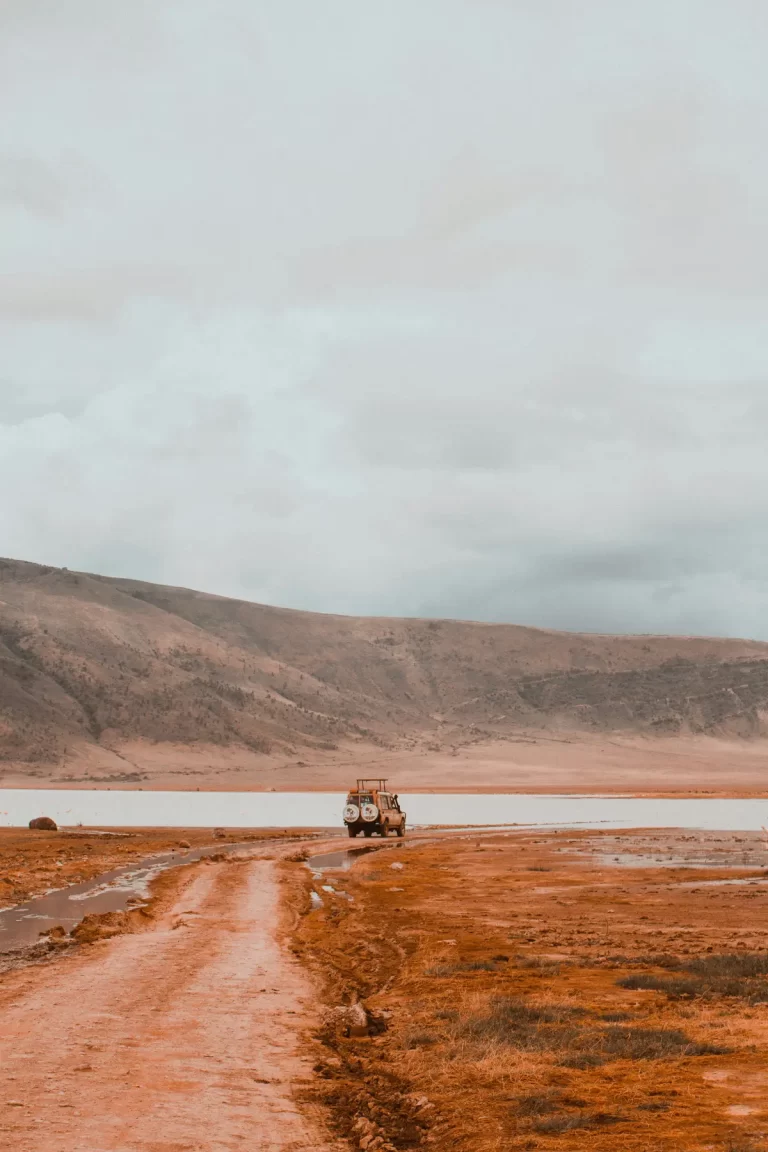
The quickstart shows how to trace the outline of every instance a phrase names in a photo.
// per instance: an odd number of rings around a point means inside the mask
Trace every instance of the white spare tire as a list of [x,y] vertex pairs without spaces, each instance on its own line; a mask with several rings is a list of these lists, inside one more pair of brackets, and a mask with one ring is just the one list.
[[361,811],[362,819],[367,822],[373,822],[377,819],[379,814],[376,805],[369,803],[365,803],[361,805]]
[[347,823],[355,823],[359,819],[360,811],[356,804],[348,803],[344,809],[344,821]]

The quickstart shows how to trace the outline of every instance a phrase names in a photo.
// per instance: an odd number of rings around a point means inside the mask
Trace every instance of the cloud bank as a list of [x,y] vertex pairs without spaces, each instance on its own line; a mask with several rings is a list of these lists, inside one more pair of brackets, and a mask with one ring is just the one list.
[[461,616],[585,630],[729,633],[768,639],[768,185],[768,87],[763,60],[768,14],[762,0],[650,0],[632,10],[607,0],[465,0],[377,5],[302,0],[145,2],[28,0],[0,6],[0,549],[5,555],[178,584],[300,608],[353,613]]

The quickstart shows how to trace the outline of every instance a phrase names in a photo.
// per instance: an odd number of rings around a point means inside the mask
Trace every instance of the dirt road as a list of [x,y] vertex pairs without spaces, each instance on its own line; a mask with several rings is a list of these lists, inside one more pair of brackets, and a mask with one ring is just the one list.
[[4,1152],[224,1152],[238,1150],[279,1152],[329,1149],[318,1121],[298,1110],[292,1091],[312,1075],[307,1056],[302,1055],[301,1031],[311,1020],[311,994],[301,969],[277,942],[278,890],[274,864],[266,859],[201,867],[191,876],[174,907],[152,931],[113,939],[50,966],[13,973],[0,991],[0,1149]]

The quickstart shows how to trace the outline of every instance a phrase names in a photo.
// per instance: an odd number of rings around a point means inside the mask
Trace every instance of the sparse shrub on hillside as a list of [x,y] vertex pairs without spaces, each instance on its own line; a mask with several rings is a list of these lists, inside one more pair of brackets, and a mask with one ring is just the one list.
[[[27,691],[19,704],[32,728],[14,725],[15,759],[42,754],[33,730],[42,717],[56,732],[54,760],[71,737],[102,740],[105,728],[117,738],[227,745],[253,738],[252,728],[269,728],[262,738],[281,744],[293,741],[330,749],[335,736],[351,734],[385,749],[395,740],[434,740],[435,708],[460,720],[460,730],[449,737],[454,747],[509,734],[523,725],[547,727],[554,718],[570,717],[575,727],[600,732],[613,728],[661,733],[678,729],[732,731],[748,737],[759,730],[758,713],[768,708],[768,659],[733,642],[685,642],[686,659],[669,657],[674,648],[646,637],[633,656],[632,641],[589,637],[578,640],[584,670],[569,668],[568,648],[522,648],[516,629],[430,621],[364,623],[304,615],[171,589],[76,574],[6,560],[0,569],[5,605],[0,605],[0,654],[18,663],[6,682]],[[262,699],[266,684],[281,685],[285,698]],[[396,647],[408,661],[394,660]]]
[[245,690],[239,686],[227,683],[219,679],[212,678],[204,679],[198,677],[193,682],[197,687],[210,690],[228,702],[239,708],[243,708],[255,702],[253,693]]
[[272,744],[265,736],[243,736],[241,739],[243,744],[252,751],[264,755],[269,754],[272,749]]

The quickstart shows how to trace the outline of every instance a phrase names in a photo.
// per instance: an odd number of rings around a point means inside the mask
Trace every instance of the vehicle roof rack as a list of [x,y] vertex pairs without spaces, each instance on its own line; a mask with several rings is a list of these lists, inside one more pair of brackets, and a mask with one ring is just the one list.
[[357,791],[375,790],[382,791],[387,791],[387,778],[357,778]]

